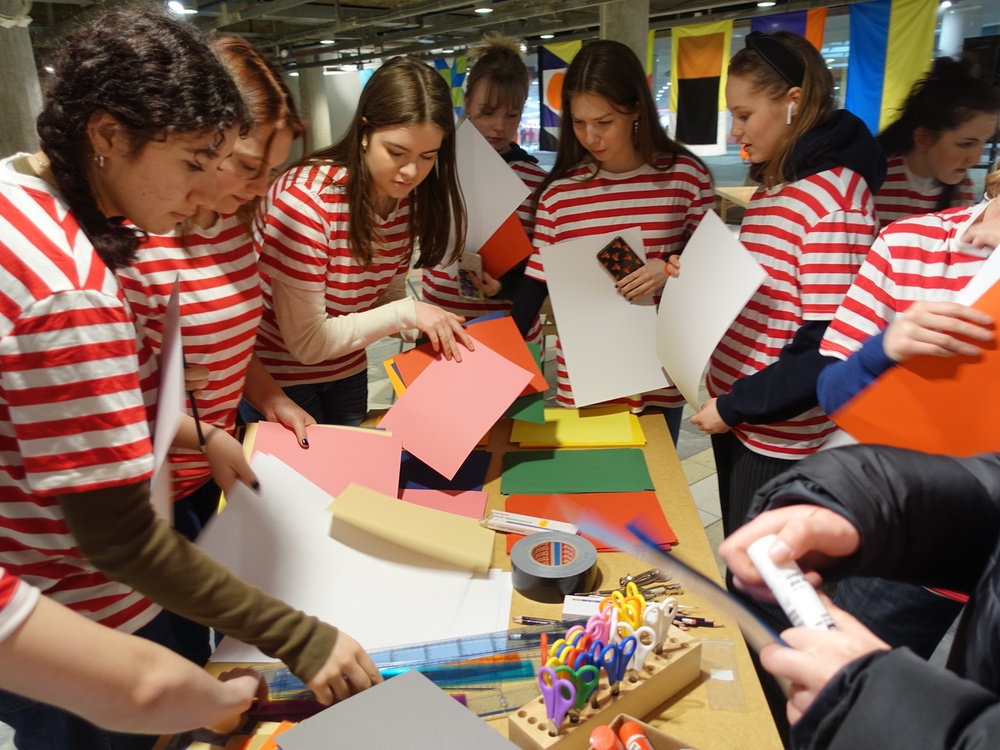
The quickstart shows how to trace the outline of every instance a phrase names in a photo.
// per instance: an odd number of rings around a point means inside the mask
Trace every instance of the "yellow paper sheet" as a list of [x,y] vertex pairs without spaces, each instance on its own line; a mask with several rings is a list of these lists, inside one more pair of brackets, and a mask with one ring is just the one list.
[[514,421],[510,440],[524,447],[542,448],[551,447],[633,446],[646,444],[636,416],[629,413],[626,407],[618,405],[583,410],[571,409],[545,409],[545,424],[540,424],[518,420]]
[[338,523],[348,523],[389,541],[450,564],[477,571],[488,570],[491,562],[495,533],[479,525],[478,520],[417,506],[351,483],[329,507],[334,516],[334,531]]

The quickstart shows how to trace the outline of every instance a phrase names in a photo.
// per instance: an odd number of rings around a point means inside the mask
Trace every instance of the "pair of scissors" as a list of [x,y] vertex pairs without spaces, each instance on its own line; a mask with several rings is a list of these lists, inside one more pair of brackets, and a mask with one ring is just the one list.
[[662,602],[658,603],[651,603],[647,606],[644,616],[644,624],[654,630],[656,639],[655,653],[661,653],[663,643],[666,639],[678,608],[678,603],[676,599],[669,597]]
[[628,636],[618,644],[609,644],[600,651],[595,666],[603,667],[608,677],[612,695],[619,695],[619,685],[625,673],[628,664],[634,656],[638,642],[635,636]]
[[576,690],[576,698],[573,708],[570,712],[570,720],[574,723],[579,722],[579,715],[591,696],[597,689],[599,682],[599,669],[591,664],[585,664],[575,668],[566,665],[555,667],[556,675],[568,679],[573,683]]
[[654,629],[646,625],[634,629],[626,623],[619,623],[619,635],[623,640],[629,637],[635,638],[636,644],[633,656],[626,669],[630,682],[637,682],[638,674],[643,668],[648,655],[655,649],[658,644],[657,635]]
[[577,692],[573,682],[563,677],[558,676],[555,668],[543,665],[538,674],[538,681],[546,710],[546,714],[551,723],[549,735],[553,737],[558,736],[560,727],[568,712],[576,704]]
[[621,591],[615,591],[600,602],[599,606],[602,612],[613,606],[618,614],[618,620],[627,622],[634,627],[639,627],[642,623],[643,614],[646,607],[646,601],[639,592],[637,586],[630,581],[626,586],[626,593],[622,595]]

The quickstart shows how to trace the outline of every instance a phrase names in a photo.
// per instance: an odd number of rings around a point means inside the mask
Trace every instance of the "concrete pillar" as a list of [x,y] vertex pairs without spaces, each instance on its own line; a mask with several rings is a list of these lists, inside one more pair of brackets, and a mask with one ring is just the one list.
[[[0,70],[3,74],[0,78],[0,157],[20,151],[34,152],[39,148],[35,122],[42,105],[41,92],[28,30],[26,26],[15,25],[7,28],[0,24]],[[0,17],[7,19],[25,19],[32,4],[25,0],[0,0]]]
[[600,38],[613,40],[621,42],[633,49],[645,69],[648,47],[649,15],[649,0],[615,0],[600,5]]
[[307,124],[306,140],[304,146],[305,153],[311,153],[319,149],[332,145],[331,121],[325,85],[325,79],[322,67],[302,68],[298,77],[302,112]]
[[978,5],[967,7],[958,4],[943,10],[941,18],[938,55],[949,56],[960,56],[965,39],[982,36],[983,26],[985,20],[983,7]]

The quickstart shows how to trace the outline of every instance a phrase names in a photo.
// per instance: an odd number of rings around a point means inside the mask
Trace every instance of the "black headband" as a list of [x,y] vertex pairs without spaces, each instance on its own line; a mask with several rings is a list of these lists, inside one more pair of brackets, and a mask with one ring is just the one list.
[[767,65],[792,87],[801,87],[804,81],[806,66],[804,61],[798,53],[786,44],[772,36],[764,33],[755,31],[745,36],[745,43],[746,47],[756,52]]

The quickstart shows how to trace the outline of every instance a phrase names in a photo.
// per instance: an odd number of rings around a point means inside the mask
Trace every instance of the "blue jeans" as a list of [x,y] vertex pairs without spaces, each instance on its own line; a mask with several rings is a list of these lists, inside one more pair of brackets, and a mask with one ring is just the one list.
[[[4,691],[0,691],[0,720],[15,729],[14,744],[18,750],[151,750],[158,738],[152,735],[125,734],[101,729],[69,712]],[[173,648],[173,639],[165,611],[137,632],[136,636],[146,638],[169,648]],[[116,654],[108,654],[107,658],[117,658]]]
[[[367,416],[368,410],[368,382],[367,371],[362,371],[347,378],[319,383],[290,386],[282,388],[286,395],[307,412],[320,424],[327,424],[347,426],[360,426]],[[239,416],[245,423],[266,421],[264,416],[244,400],[239,407]]]
[[962,604],[916,585],[877,578],[855,577],[838,582],[834,603],[854,616],[892,647],[908,647],[924,659],[929,659],[945,634],[962,610]]

